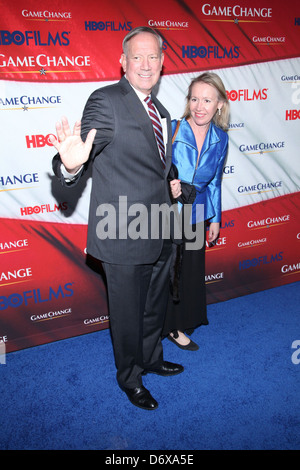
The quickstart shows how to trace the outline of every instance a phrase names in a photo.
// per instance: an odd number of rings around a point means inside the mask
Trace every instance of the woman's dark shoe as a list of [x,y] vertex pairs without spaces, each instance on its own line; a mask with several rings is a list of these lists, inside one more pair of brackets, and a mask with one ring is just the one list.
[[181,345],[177,340],[176,342],[176,338],[178,338],[178,333],[176,332],[177,333],[173,332],[174,336],[171,336],[170,333],[167,337],[170,341],[177,345],[180,349],[186,350],[195,351],[199,349],[199,347],[196,343],[191,340],[190,341],[187,345]]

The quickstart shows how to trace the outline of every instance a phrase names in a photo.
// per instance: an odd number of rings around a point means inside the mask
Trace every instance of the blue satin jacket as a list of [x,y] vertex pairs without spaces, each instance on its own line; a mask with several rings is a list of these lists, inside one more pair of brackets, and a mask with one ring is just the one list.
[[[209,220],[211,222],[221,222],[221,184],[223,168],[228,146],[228,137],[227,133],[211,123],[204,142],[202,148],[197,169],[196,166],[198,151],[196,141],[190,125],[185,118],[182,119],[174,142],[172,148],[172,160],[178,169],[179,179],[183,182],[193,184],[196,188],[196,198],[193,204],[192,213],[192,223],[200,222],[203,217],[196,209],[196,204],[203,204],[204,206],[204,220]],[[177,120],[172,120],[172,134],[174,134],[177,122]]]

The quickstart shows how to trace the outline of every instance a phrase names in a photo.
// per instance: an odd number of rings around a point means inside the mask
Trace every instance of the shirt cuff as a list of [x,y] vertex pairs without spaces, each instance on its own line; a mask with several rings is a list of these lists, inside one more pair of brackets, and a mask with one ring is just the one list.
[[83,165],[80,167],[78,171],[74,174],[69,173],[66,169],[62,163],[61,165],[61,172],[66,182],[70,182],[74,180],[78,175],[81,172]]

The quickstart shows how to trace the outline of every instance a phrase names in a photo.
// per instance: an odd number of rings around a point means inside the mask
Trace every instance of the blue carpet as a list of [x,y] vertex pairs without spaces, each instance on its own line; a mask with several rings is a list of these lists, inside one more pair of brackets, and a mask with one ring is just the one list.
[[8,354],[5,365],[0,365],[0,408],[0,449],[7,450],[212,450],[294,450],[300,448],[300,364],[292,363],[292,343],[300,339],[299,316],[300,294],[299,282],[208,306],[209,326],[200,327],[192,336],[201,348],[196,352],[183,351],[164,339],[165,360],[183,363],[185,370],[183,374],[167,378],[151,375],[144,376],[144,383],[160,404],[156,411],[145,411],[132,406],[116,384],[113,354],[109,331],[102,331]]

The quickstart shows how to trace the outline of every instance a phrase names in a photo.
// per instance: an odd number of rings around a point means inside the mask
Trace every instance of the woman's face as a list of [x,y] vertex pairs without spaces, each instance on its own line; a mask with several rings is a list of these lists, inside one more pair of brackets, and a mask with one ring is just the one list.
[[195,83],[192,87],[192,91],[190,101],[190,111],[191,117],[195,124],[199,126],[207,127],[210,123],[218,109],[222,108],[223,104],[218,98],[218,93],[216,89],[212,86],[202,82],[198,82],[200,83]]

